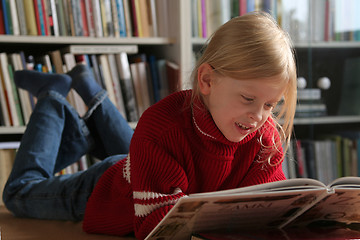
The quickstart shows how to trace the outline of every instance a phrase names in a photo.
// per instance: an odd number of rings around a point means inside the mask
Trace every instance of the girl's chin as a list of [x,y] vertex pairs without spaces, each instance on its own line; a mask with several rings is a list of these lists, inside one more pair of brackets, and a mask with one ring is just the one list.
[[229,137],[225,137],[231,142],[232,142],[236,143],[241,141],[248,135],[243,135],[245,136],[241,136],[233,137],[235,136]]

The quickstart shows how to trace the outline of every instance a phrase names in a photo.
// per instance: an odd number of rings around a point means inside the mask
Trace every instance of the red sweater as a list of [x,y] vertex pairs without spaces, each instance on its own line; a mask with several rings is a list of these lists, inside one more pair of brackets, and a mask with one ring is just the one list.
[[[124,235],[135,231],[136,238],[143,239],[151,231],[181,197],[193,193],[213,191],[242,187],[285,179],[281,165],[271,166],[265,160],[267,152],[259,143],[259,135],[263,132],[262,143],[271,146],[273,133],[278,140],[278,133],[267,121],[258,132],[250,134],[243,141],[236,143],[228,141],[217,128],[209,112],[200,104],[200,108],[196,107],[192,109],[189,105],[191,90],[173,94],[151,107],[144,113],[139,121],[133,136],[128,157],[109,168],[100,179],[88,201],[84,218],[83,227],[86,232],[116,235]],[[278,162],[284,154],[280,151],[271,159],[272,163]]]

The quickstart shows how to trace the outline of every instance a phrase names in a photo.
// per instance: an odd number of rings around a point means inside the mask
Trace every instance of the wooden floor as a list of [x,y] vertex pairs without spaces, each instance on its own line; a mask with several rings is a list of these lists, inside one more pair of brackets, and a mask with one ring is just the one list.
[[12,215],[4,206],[0,206],[0,239],[5,240],[40,240],[44,239],[49,240],[49,239],[56,240],[73,240],[71,239],[82,240],[84,239],[89,240],[129,240],[136,239],[133,237],[120,237],[100,235],[88,234],[82,231],[82,223],[80,222],[76,223],[68,221],[55,221],[43,220],[31,219],[17,218]]

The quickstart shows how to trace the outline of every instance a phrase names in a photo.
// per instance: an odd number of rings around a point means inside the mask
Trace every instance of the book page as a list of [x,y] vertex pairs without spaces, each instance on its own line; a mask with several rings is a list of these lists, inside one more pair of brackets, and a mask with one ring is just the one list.
[[356,230],[360,230],[360,201],[359,197],[360,193],[360,188],[355,189],[347,188],[348,187],[342,188],[334,188],[334,194],[331,194],[324,198],[320,201],[313,207],[300,216],[293,222],[289,224],[289,226],[324,227],[339,227],[352,229]]
[[322,189],[327,187],[322,183],[317,180],[306,178],[297,178],[295,179],[289,179],[285,180],[262,184],[246,187],[234,189],[220,191],[203,193],[191,194],[190,197],[216,196],[225,195],[244,193],[256,192],[260,192],[283,191],[290,191],[302,189]]
[[329,187],[327,188],[332,188],[342,186],[340,187],[345,187],[345,186],[349,188],[360,188],[360,177],[342,177],[335,180],[327,186]]
[[146,239],[189,239],[192,233],[221,229],[232,230],[255,228],[275,228],[280,226],[285,222],[314,204],[327,194],[327,189],[298,190],[283,192],[271,192],[252,194],[236,194],[216,196],[188,197],[182,198],[152,232]]

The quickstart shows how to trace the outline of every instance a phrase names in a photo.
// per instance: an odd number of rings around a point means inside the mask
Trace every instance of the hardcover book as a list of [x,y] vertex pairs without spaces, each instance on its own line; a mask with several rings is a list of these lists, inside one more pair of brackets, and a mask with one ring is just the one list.
[[344,228],[360,223],[360,203],[359,199],[360,189],[360,177],[344,177],[335,180],[327,186],[318,180],[303,178],[292,179],[235,189],[214,192],[194,194],[181,198],[149,235],[146,239],[189,239],[194,234],[210,231],[220,231],[235,232],[240,230],[259,229],[263,231],[267,229],[284,229],[288,227],[298,227],[336,222]]

